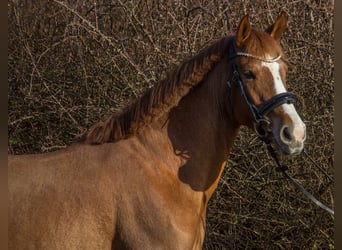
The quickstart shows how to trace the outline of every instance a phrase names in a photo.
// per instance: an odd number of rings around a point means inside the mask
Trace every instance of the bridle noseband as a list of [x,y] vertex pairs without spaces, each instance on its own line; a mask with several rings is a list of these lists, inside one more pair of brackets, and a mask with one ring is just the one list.
[[[236,52],[234,46],[235,40],[234,38],[230,40],[229,49],[229,59],[231,62],[232,71],[233,75],[232,82],[236,83],[241,95],[244,99],[253,118],[255,129],[259,136],[263,137],[267,136],[262,126],[262,123],[270,124],[270,121],[264,117],[271,112],[277,107],[283,104],[295,104],[296,100],[295,96],[289,92],[281,93],[274,96],[270,99],[264,103],[259,108],[253,103],[251,101],[244,88],[237,66],[233,60],[237,57],[241,56],[245,57],[249,57],[263,62],[270,63],[277,62],[281,57],[280,55],[273,59],[265,59],[248,53],[242,52]],[[231,83],[229,80],[227,83],[229,88],[231,88]]]
[[[244,99],[253,118],[253,122],[257,133],[259,137],[265,144],[268,151],[272,157],[276,164],[276,170],[282,172],[285,177],[297,188],[311,200],[315,204],[329,213],[334,215],[334,211],[322,203],[318,200],[310,193],[299,183],[292,177],[286,172],[289,166],[281,164],[278,156],[271,144],[271,142],[267,135],[267,134],[262,125],[265,122],[269,127],[270,122],[265,116],[271,112],[277,107],[283,104],[296,104],[296,98],[292,93],[288,92],[281,93],[274,96],[264,103],[258,108],[255,104],[251,102],[249,96],[247,95],[236,64],[234,63],[233,59],[240,56],[249,57],[263,62],[270,63],[277,62],[281,58],[280,54],[278,57],[271,59],[265,59],[248,53],[242,52],[236,52],[234,46],[235,42],[235,38],[232,38],[229,45],[229,59],[231,63],[232,70],[233,76],[230,82],[228,79],[227,84],[231,94],[231,84],[233,83],[237,84],[239,90],[241,95]],[[307,153],[305,148],[303,149],[305,156],[309,158],[313,162],[315,167],[319,169],[324,175],[332,181],[331,177],[316,163],[309,157]]]

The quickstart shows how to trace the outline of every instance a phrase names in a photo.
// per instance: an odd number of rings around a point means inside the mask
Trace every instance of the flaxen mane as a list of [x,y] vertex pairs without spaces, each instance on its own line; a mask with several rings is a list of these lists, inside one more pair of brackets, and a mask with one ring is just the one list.
[[167,112],[173,107],[177,105],[181,98],[188,94],[191,88],[200,83],[203,79],[226,52],[227,54],[229,37],[225,37],[201,51],[198,55],[183,63],[165,79],[152,88],[147,90],[141,98],[127,107],[120,113],[111,115],[107,120],[98,122],[92,126],[88,132],[84,134],[80,142],[87,144],[100,144],[108,142],[115,142],[129,137],[138,133],[144,126]]

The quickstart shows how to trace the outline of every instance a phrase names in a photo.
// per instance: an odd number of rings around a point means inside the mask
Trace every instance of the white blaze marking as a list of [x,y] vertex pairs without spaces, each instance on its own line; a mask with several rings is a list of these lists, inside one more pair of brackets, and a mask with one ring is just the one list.
[[[303,139],[305,132],[305,126],[303,122],[299,116],[293,104],[283,104],[279,107],[282,107],[285,113],[287,113],[293,123],[293,135],[296,139],[298,141],[303,141]],[[262,62],[262,66],[263,66],[269,69],[273,77],[274,81],[274,86],[276,94],[287,92],[281,78],[280,73],[280,66],[278,62],[274,62],[270,63],[266,62]]]

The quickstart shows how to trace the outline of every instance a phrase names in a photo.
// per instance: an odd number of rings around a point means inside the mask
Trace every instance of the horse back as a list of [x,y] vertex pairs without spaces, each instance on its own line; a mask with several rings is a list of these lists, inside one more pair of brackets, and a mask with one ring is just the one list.
[[[104,170],[106,166],[100,151],[96,153],[96,147],[92,148],[80,146],[73,146],[64,150],[52,153],[34,155],[8,156],[9,216],[9,249],[79,249],[110,249],[113,232],[115,209],[113,202],[114,187]],[[100,156],[102,161],[97,160]]]

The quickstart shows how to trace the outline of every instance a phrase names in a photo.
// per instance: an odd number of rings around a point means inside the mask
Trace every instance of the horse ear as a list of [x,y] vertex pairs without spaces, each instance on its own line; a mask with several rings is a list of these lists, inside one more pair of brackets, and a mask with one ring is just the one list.
[[285,11],[282,11],[281,13],[275,22],[275,23],[270,26],[266,29],[266,32],[270,34],[270,36],[274,38],[275,40],[279,42],[286,27],[287,21],[287,15]]
[[241,20],[238,27],[236,35],[236,45],[239,47],[241,47],[250,35],[251,31],[251,27],[249,19],[249,15],[247,13]]

